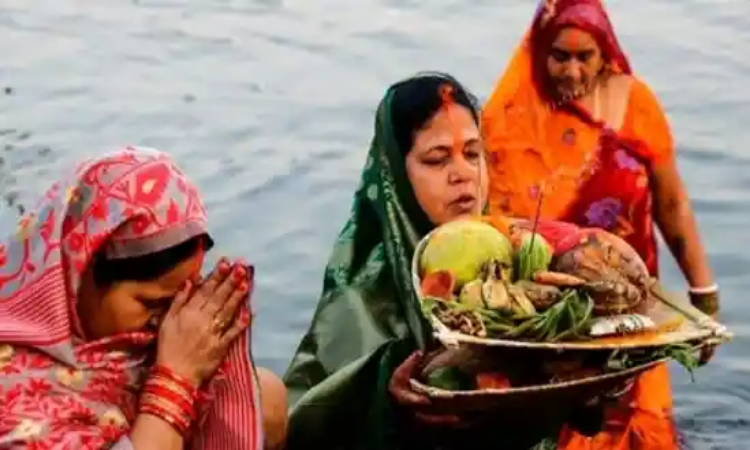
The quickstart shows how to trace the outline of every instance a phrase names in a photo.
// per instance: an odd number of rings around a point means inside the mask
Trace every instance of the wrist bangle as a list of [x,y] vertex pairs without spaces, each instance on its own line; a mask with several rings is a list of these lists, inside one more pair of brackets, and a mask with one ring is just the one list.
[[690,287],[688,291],[690,294],[697,295],[702,295],[713,294],[717,293],[719,289],[718,285],[715,283],[708,286],[698,287]]
[[139,413],[152,415],[166,422],[174,428],[181,436],[186,437],[190,428],[191,422],[190,420],[178,411],[175,410],[170,403],[162,401],[157,398],[150,398],[147,400],[142,402]]
[[193,394],[197,394],[198,387],[186,378],[178,374],[174,371],[168,367],[160,364],[157,364],[151,368],[152,375],[157,377],[164,378],[168,379],[178,384],[188,391]]
[[168,423],[184,437],[188,434],[192,424],[196,419],[196,408],[195,404],[198,397],[198,390],[186,379],[180,376],[173,371],[163,366],[157,365],[151,369],[151,373],[144,385],[140,395],[140,413],[149,414],[157,417]]

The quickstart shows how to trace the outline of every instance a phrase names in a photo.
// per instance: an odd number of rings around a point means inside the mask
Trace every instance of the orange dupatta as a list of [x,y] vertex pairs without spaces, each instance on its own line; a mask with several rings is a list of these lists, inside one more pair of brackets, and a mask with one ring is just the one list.
[[[634,77],[623,124],[619,130],[612,130],[574,105],[554,104],[546,93],[540,74],[546,55],[546,49],[563,26],[575,26],[590,32],[597,40],[614,73],[631,75],[630,66],[616,39],[610,22],[600,0],[547,0],[538,10],[531,29],[524,38],[483,110],[482,129],[489,160],[490,180],[490,213],[529,218],[535,215],[540,191],[544,194],[540,217],[603,228],[624,238],[640,253],[653,275],[658,273],[657,249],[651,211],[650,170],[668,158],[673,158],[673,143],[668,123],[656,97],[644,83]],[[607,413],[605,430],[590,439],[569,429],[563,430],[558,447],[565,450],[668,450],[678,448],[676,431],[672,417],[672,399],[667,366],[662,365],[640,376],[631,392]]]

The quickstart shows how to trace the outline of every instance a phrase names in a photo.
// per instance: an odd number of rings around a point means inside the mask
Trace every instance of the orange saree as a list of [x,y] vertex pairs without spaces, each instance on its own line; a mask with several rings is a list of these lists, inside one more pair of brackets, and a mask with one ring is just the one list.
[[[482,129],[488,154],[490,173],[490,213],[533,218],[542,193],[541,218],[567,221],[582,226],[603,228],[622,237],[637,250],[655,277],[658,271],[657,248],[651,210],[650,174],[653,167],[673,156],[673,143],[667,120],[655,96],[643,82],[633,76],[623,122],[619,129],[614,130],[574,104],[555,104],[549,100],[538,80],[538,58],[545,58],[544,35],[565,26],[576,26],[590,32],[597,40],[614,73],[631,75],[629,64],[614,36],[610,22],[599,0],[560,0],[547,2],[538,11],[531,30],[523,41],[483,110]],[[672,400],[668,370],[665,364],[640,376],[631,391],[607,412],[605,430],[590,439],[566,428],[560,437],[559,450],[668,450],[678,448],[677,435],[672,416]]]

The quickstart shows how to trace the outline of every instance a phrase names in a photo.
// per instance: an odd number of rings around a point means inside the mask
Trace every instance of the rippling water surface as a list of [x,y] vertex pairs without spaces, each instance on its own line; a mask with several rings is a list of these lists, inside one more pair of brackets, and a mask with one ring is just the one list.
[[[259,362],[281,373],[309,321],[319,293],[321,273],[333,241],[346,216],[373,127],[373,112],[387,84],[421,69],[448,70],[485,98],[531,19],[532,1],[384,0],[159,0],[2,0],[0,8],[0,190],[11,197],[1,214],[4,229],[11,227],[17,204],[30,201],[71,160],[133,142],[169,150],[204,190],[221,253],[241,254],[259,267],[258,311],[254,347]],[[722,348],[712,364],[698,372],[696,385],[677,367],[673,372],[680,423],[696,449],[745,449],[750,435],[750,352],[747,293],[750,239],[750,198],[741,191],[750,189],[750,127],[750,89],[746,82],[750,44],[750,4],[745,0],[624,0],[608,2],[621,39],[639,73],[651,83],[668,109],[679,144],[679,159],[724,296],[724,319],[737,333],[736,340]],[[674,265],[665,258],[667,282],[675,289],[683,286]]]

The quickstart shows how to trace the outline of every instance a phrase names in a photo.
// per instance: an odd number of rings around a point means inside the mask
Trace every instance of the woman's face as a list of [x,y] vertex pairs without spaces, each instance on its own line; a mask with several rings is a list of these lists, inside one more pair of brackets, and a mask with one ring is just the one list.
[[438,226],[459,218],[481,214],[487,194],[487,175],[479,129],[468,108],[454,104],[446,108],[441,109],[415,136],[412,148],[406,159],[406,171],[418,202],[432,223]]
[[552,44],[547,60],[547,69],[555,90],[559,96],[559,100],[566,101],[577,99],[587,94],[593,88],[602,69],[604,63],[600,49],[593,36],[586,32],[576,28],[569,27],[561,30]]
[[97,287],[94,281],[93,272],[89,269],[83,279],[78,305],[78,315],[88,338],[93,340],[128,332],[139,331],[147,331],[156,332],[173,299],[188,280],[194,280],[200,272],[203,260],[202,254],[198,254],[180,263],[171,270],[160,277],[150,281],[117,281],[104,288]]

